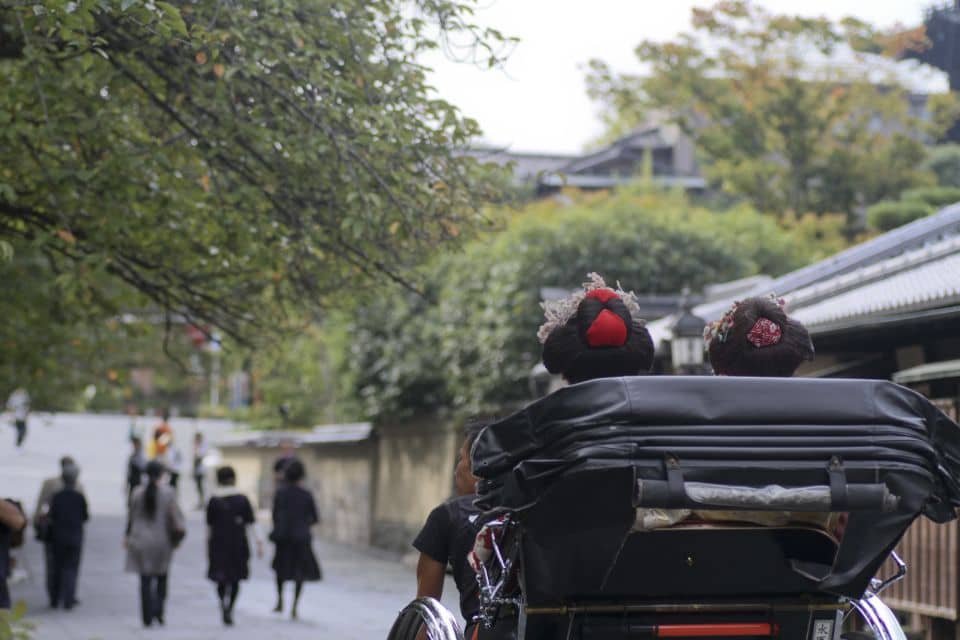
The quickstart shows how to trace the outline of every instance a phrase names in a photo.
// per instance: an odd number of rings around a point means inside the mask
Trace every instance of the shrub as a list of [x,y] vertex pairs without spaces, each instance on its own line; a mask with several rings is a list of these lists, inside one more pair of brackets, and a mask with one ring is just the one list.
[[903,200],[899,201],[883,201],[869,207],[867,211],[868,224],[873,228],[882,232],[891,230],[928,215],[934,211],[934,207],[920,200]]
[[944,186],[938,187],[929,187],[910,189],[903,192],[900,196],[901,201],[919,201],[927,204],[934,208],[940,208],[960,201],[960,187]]

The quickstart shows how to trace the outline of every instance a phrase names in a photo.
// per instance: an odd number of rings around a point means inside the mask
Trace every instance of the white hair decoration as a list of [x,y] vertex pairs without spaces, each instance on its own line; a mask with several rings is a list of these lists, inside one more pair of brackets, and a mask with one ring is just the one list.
[[596,272],[587,273],[588,280],[582,284],[583,288],[562,299],[541,302],[546,321],[540,326],[537,336],[541,344],[545,343],[550,334],[557,328],[565,325],[576,313],[579,305],[589,292],[599,289],[610,289],[622,300],[634,322],[646,323],[639,316],[640,309],[638,299],[633,292],[624,291],[618,281],[615,288],[607,286],[603,278]]

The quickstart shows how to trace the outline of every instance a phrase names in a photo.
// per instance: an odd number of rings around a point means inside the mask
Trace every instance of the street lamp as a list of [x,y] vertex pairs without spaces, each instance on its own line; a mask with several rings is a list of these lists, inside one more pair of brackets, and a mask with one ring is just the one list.
[[671,358],[674,371],[679,374],[696,375],[703,372],[704,355],[703,334],[706,323],[704,319],[694,314],[691,309],[689,290],[685,288],[683,292],[682,311],[680,317],[672,324]]

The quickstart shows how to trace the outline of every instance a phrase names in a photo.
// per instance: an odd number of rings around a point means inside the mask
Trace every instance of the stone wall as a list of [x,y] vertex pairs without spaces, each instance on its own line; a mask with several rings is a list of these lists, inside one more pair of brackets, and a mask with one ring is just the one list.
[[[435,418],[378,426],[372,438],[359,442],[334,442],[305,444],[296,448],[295,454],[306,466],[307,475],[306,486],[313,492],[322,521],[316,532],[327,539],[364,546],[371,545],[398,551],[410,551],[412,542],[432,509],[453,495],[453,474],[463,435],[461,425]],[[280,448],[268,446],[235,445],[221,447],[225,463],[236,467],[239,487],[259,509],[270,509],[274,490],[273,463],[281,453]]]
[[305,451],[303,456],[312,480],[311,484],[321,517],[319,532],[325,538],[345,543],[363,546],[369,545],[371,540],[371,529],[373,473],[376,456],[376,448],[373,442],[368,441],[363,443],[335,444],[309,447],[310,455]]
[[462,432],[459,426],[439,419],[425,419],[414,422],[378,427],[375,491],[373,514],[372,545],[407,552],[430,511],[453,495],[453,476],[458,448],[462,442]]

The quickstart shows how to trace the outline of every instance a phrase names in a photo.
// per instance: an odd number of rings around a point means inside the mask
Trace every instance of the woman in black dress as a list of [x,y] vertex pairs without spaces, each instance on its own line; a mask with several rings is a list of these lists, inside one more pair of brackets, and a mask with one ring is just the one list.
[[[217,490],[207,505],[206,518],[209,527],[208,550],[209,567],[208,578],[216,583],[221,607],[222,618],[225,625],[233,625],[232,613],[239,590],[239,582],[249,577],[248,565],[250,554],[246,527],[255,523],[252,507],[247,497],[235,491],[236,476],[233,467],[226,466],[217,470]],[[257,538],[258,555],[262,555],[262,545]]]
[[320,581],[322,573],[311,546],[311,526],[319,522],[316,506],[312,494],[300,485],[305,476],[304,466],[299,460],[293,459],[287,465],[284,471],[284,484],[277,489],[273,504],[273,530],[269,538],[276,546],[272,567],[275,571],[278,597],[275,612],[283,611],[283,583],[290,580],[295,583],[294,600],[291,615],[295,620],[298,616],[297,609],[304,581]]

